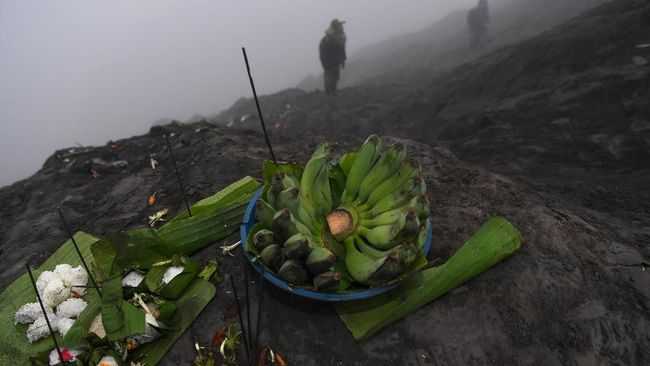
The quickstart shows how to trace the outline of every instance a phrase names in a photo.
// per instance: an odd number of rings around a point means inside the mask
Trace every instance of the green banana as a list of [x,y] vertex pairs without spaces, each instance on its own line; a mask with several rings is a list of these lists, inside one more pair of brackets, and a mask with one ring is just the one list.
[[294,223],[291,219],[291,215],[288,209],[284,209],[280,210],[274,215],[272,223],[272,231],[276,234],[276,238],[281,240],[285,240],[295,233],[297,233],[297,229]]
[[293,188],[298,188],[300,187],[300,183],[298,179],[292,175],[286,173],[282,179],[282,184],[284,188],[284,189]]
[[370,207],[365,207],[359,208],[364,211],[362,211],[362,219],[368,219],[382,214],[385,212],[407,205],[411,200],[413,196],[411,191],[407,189],[401,189],[385,197],[378,201],[374,206]]
[[315,275],[318,275],[329,270],[333,266],[336,261],[336,257],[328,248],[318,246],[313,248],[309,254],[306,261],[306,265],[310,272]]
[[368,284],[371,277],[384,263],[387,257],[376,259],[370,257],[359,251],[355,244],[355,237],[351,236],[345,240],[346,253],[345,260],[346,268],[351,277],[357,282],[363,284]]
[[301,265],[298,261],[289,259],[283,263],[278,271],[278,275],[285,280],[291,284],[302,285],[308,281],[309,277],[307,271],[302,264]]
[[408,188],[408,184],[417,173],[417,171],[410,163],[405,163],[395,174],[378,185],[370,194],[365,204],[369,207],[372,207],[383,198],[401,189]]
[[431,221],[427,219],[425,223],[421,226],[417,239],[417,243],[419,248],[423,248],[426,242],[431,225]]
[[398,237],[401,240],[411,240],[417,238],[420,228],[420,221],[417,212],[413,209],[411,209],[406,212],[404,223]]
[[315,277],[313,281],[314,286],[316,290],[321,291],[328,291],[337,289],[339,286],[343,276],[340,272],[325,272]]
[[386,251],[377,249],[370,245],[365,242],[365,240],[358,238],[356,242],[357,247],[362,253],[371,258],[376,259],[380,259],[386,257],[390,254],[390,250]]
[[297,209],[299,203],[298,199],[299,195],[299,190],[295,187],[291,187],[285,189],[278,194],[276,202],[277,202],[277,209],[288,208],[291,213],[295,213]]
[[329,186],[328,167],[327,156],[328,158],[328,146],[325,144],[321,144],[314,153],[306,165],[300,183],[299,205],[305,212],[312,220],[309,220],[301,214],[299,214],[301,220],[311,221],[315,218],[323,217],[327,212],[323,213],[327,208],[326,198],[329,194],[330,210],[331,208],[331,194]]
[[273,217],[277,211],[273,208],[270,204],[263,200],[259,199],[256,204],[255,213],[256,222],[260,223],[265,227],[270,228],[272,223]]
[[357,197],[355,202],[358,204],[362,204],[366,202],[371,192],[387,179],[395,174],[400,168],[406,156],[406,149],[404,145],[396,144],[387,149],[364,178],[359,188]]
[[275,242],[275,237],[272,231],[266,229],[262,229],[255,233],[253,237],[253,243],[256,249],[260,251],[267,247]]
[[382,225],[371,229],[361,226],[358,229],[359,234],[366,238],[371,245],[380,250],[387,250],[392,248],[398,243],[394,240],[400,232],[402,228],[399,222],[397,222],[390,225]]
[[392,224],[396,222],[404,222],[406,217],[407,212],[407,208],[403,207],[387,211],[371,219],[360,219],[360,225],[368,228],[372,228],[378,226],[388,225]]
[[375,135],[370,135],[357,152],[346,179],[346,183],[341,202],[345,204],[346,203],[353,202],[356,198],[361,184],[364,178],[372,168],[378,155],[381,146],[381,139]]
[[266,201],[273,207],[277,209],[276,205],[277,203],[277,195],[284,189],[282,183],[282,178],[281,174],[274,174],[271,179],[270,185],[266,193]]
[[404,244],[398,246],[391,250],[384,263],[378,270],[374,272],[368,280],[369,284],[380,284],[388,282],[398,277],[407,270],[408,267],[416,260],[419,253],[417,247],[412,244]]
[[282,249],[278,244],[273,244],[268,246],[261,251],[260,255],[260,259],[265,265],[274,270],[278,270],[283,260],[282,253]]
[[317,209],[317,217],[323,217],[329,213],[332,210],[333,206],[330,182],[330,167],[328,163],[326,163],[321,170],[315,182],[315,184],[312,188],[313,190],[314,204]]
[[283,254],[285,258],[300,260],[304,259],[310,254],[311,248],[309,241],[305,235],[299,233],[292,236],[284,243],[283,248]]
[[426,196],[420,194],[413,197],[409,205],[416,211],[417,215],[421,218],[427,218],[430,214],[429,206],[429,202]]
[[291,213],[291,220],[297,231],[297,232],[302,234],[309,238],[313,241],[318,237],[318,232],[313,230]]

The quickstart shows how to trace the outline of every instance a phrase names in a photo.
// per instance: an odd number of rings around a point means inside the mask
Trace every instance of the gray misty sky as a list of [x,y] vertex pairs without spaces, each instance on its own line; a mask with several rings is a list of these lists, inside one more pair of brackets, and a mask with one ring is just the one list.
[[126,0],[98,1],[76,0],[0,0],[0,186],[33,174],[54,150],[79,143],[85,145],[97,144],[146,132],[153,121],[166,117],[184,120],[197,113],[207,115],[220,111],[242,96],[251,96],[239,48],[245,45],[251,59],[256,85],[260,93],[270,93],[296,84],[308,74],[319,71],[317,44],[330,20],[335,17],[346,19],[349,58],[354,58],[354,50],[397,34],[413,31],[431,24],[453,10],[473,4],[475,0],[322,0],[317,1],[261,0],[234,1],[216,0]]

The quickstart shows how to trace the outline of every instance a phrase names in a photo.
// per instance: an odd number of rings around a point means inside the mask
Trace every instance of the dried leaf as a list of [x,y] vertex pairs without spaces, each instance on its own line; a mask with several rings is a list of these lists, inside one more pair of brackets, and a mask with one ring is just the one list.
[[233,301],[226,305],[226,306],[224,310],[223,317],[224,321],[229,321],[227,320],[235,319],[238,315],[236,302]]
[[152,157],[150,159],[150,163],[152,170],[156,170],[158,165],[159,165],[159,162],[155,159]]
[[150,226],[152,226],[156,223],[160,221],[164,221],[164,216],[166,216],[169,210],[168,209],[164,209],[157,212],[153,215],[149,216],[150,223],[149,221]]
[[157,192],[155,192],[149,196],[147,202],[149,206],[152,206],[156,204],[157,200]]
[[288,366],[288,362],[287,362],[285,357],[280,353],[276,351],[275,354],[275,366]]
[[223,327],[218,329],[213,336],[212,341],[212,346],[215,347],[219,348],[225,339],[226,337],[226,332],[227,330],[225,326]]

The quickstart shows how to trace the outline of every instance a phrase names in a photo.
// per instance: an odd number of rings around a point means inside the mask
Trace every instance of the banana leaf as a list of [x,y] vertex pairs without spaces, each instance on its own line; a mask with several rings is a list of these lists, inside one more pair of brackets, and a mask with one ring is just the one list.
[[216,290],[213,284],[202,279],[196,279],[183,294],[181,298],[175,301],[176,309],[172,318],[168,323],[174,326],[170,331],[165,333],[162,337],[154,342],[146,344],[138,348],[134,354],[134,358],[141,358],[144,365],[151,366],[156,365],[172,347],[176,341],[194,321],[205,307],[212,299],[215,295]]
[[[0,365],[24,365],[29,363],[29,357],[38,353],[49,351],[55,347],[51,337],[46,338],[31,344],[27,340],[25,333],[27,325],[14,325],[14,315],[18,308],[26,303],[37,301],[29,276],[25,273],[4,289],[0,296]],[[51,270],[58,264],[66,263],[75,266],[81,264],[70,239],[60,247],[41,265],[32,272],[37,279],[43,270]],[[88,263],[90,258],[90,245],[99,239],[82,232],[77,232],[75,238],[82,254]],[[90,303],[97,302],[97,293],[92,289],[88,289],[84,299]]]
[[386,294],[367,300],[337,304],[336,309],[340,317],[351,332],[355,339],[360,340],[366,339],[392,323],[404,317],[443,295],[490,268],[511,255],[520,248],[522,240],[520,232],[510,223],[502,217],[495,217],[486,222],[445,264],[427,269],[419,272],[403,282],[397,289]]
[[[153,293],[157,294],[166,299],[174,300],[180,297],[184,291],[193,281],[197,277],[199,268],[198,264],[194,261],[188,258],[181,258],[179,259],[175,259],[167,265],[154,267],[149,271],[145,277],[145,282],[149,290]],[[174,277],[167,285],[162,282],[165,271],[172,266],[183,266],[183,272]]]
[[[14,325],[14,315],[18,308],[26,303],[36,301],[32,285],[26,273],[17,279],[0,293],[0,365],[25,365],[30,363],[30,357],[41,354],[46,355],[54,348],[54,344],[50,336],[31,345],[27,340],[25,333],[28,326],[22,325]],[[157,341],[139,348],[135,353],[135,357],[141,357],[148,366],[155,366],[196,318],[206,305],[213,299],[216,290],[213,284],[201,279],[196,279],[183,294],[179,299],[172,303],[176,308],[169,322],[173,327],[169,330]],[[95,316],[101,312],[101,305],[98,295],[93,289],[89,289],[83,299],[89,304],[68,333],[65,340],[57,335],[58,341],[62,344],[69,346],[80,344],[78,340],[87,338],[87,330]],[[40,266],[33,271],[36,278],[43,270],[52,270],[57,264],[66,263],[74,266],[79,265],[80,261],[70,240],[63,244]],[[92,267],[91,245],[101,239],[79,231],[74,235],[81,252],[88,263]],[[80,325],[86,323],[85,327]]]
[[180,255],[190,255],[209,244],[226,238],[238,230],[245,210],[245,204],[250,200],[251,196],[246,195],[241,197],[239,202],[227,207],[222,207],[215,205],[199,214],[180,220],[173,221],[160,228],[158,231],[160,238],[168,245],[167,252]]
[[[199,201],[192,205],[191,208],[192,216],[200,215],[207,211],[211,211],[217,207],[226,207],[238,203],[247,202],[260,186],[259,182],[249,176],[247,176],[229,185],[215,194]],[[188,213],[184,211],[170,221],[165,226],[173,225],[174,222],[183,220],[189,217]]]
[[85,308],[63,339],[63,345],[70,348],[77,346],[86,344],[86,339],[89,333],[89,328],[95,318],[101,311],[101,304],[98,297],[94,301],[89,303],[87,307]]

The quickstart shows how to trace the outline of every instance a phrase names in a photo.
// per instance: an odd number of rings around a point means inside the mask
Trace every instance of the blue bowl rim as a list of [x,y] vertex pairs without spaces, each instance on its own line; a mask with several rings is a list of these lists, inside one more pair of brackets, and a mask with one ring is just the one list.
[[[252,255],[246,250],[248,235],[255,224],[255,215],[254,215],[256,204],[263,192],[263,188],[260,188],[253,196],[249,202],[245,211],[240,230],[241,245],[244,250],[245,255],[255,270],[261,274],[267,280],[276,286],[288,292],[299,296],[321,301],[332,302],[337,302],[367,299],[384,293],[396,287],[399,283],[393,284],[388,286],[372,288],[362,290],[339,293],[332,293],[320,292],[301,288],[293,287],[285,281],[266,269],[262,264],[258,263]],[[429,224],[429,229],[424,246],[424,252],[427,256],[431,248],[432,240],[432,226]]]

